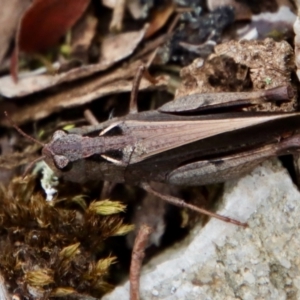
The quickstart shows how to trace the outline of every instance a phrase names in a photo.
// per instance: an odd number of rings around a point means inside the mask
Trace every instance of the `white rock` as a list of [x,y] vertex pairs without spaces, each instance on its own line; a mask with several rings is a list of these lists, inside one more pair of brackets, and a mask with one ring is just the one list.
[[[228,300],[239,299],[249,300],[260,299],[300,299],[300,261],[299,257],[300,237],[299,227],[300,213],[300,195],[297,189],[293,184],[287,172],[277,160],[271,160],[258,167],[250,174],[236,181],[226,182],[223,199],[223,207],[218,213],[232,217],[241,221],[248,221],[249,228],[245,229],[213,219],[203,228],[195,228],[186,239],[156,257],[145,266],[141,278],[141,299],[195,300],[224,299]],[[122,286],[118,287],[110,294],[106,295],[103,299],[108,300],[129,299],[129,283],[127,282]]]

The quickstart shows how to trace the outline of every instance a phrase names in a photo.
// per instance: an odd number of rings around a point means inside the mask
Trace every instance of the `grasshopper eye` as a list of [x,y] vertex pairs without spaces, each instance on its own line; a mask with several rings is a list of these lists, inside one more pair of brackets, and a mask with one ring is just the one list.
[[52,140],[56,140],[61,138],[67,136],[67,133],[65,131],[61,130],[56,130],[58,131],[55,131],[52,137]]
[[68,164],[69,162],[68,158],[62,155],[54,155],[53,158],[54,161],[57,167],[57,168],[61,169],[65,168]]

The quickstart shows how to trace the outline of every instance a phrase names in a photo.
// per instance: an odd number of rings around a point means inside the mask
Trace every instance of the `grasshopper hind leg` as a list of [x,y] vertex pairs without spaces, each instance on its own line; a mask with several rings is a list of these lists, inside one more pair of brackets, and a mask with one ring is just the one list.
[[184,207],[192,210],[205,215],[218,219],[222,221],[244,227],[248,227],[247,223],[244,223],[234,219],[214,213],[205,209],[200,208],[194,205],[187,203],[183,200],[179,198],[173,196],[167,195],[160,193],[155,190],[147,183],[142,183],[141,186],[143,189],[157,197],[169,203],[180,207]]

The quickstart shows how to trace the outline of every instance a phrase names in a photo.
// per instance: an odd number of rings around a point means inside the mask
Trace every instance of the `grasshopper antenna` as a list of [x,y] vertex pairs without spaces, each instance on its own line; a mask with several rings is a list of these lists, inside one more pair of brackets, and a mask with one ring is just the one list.
[[[27,134],[17,126],[15,122],[11,119],[6,111],[4,113],[10,124],[23,136],[27,138],[35,143],[36,143],[42,146],[43,148],[45,145],[45,144],[41,142]],[[24,172],[22,177],[25,178],[32,169],[35,164],[36,163],[41,160],[45,158],[45,156],[41,156],[30,163],[26,168]]]
[[34,160],[30,163],[29,164],[25,169],[23,174],[22,176],[23,180],[29,173],[33,168],[36,163],[46,158],[45,156],[41,156]]
[[4,113],[6,117],[11,125],[13,127],[23,136],[32,141],[35,143],[36,143],[42,146],[43,148],[45,145],[45,144],[41,142],[27,134],[17,126],[15,122],[11,119],[7,112],[5,111]]

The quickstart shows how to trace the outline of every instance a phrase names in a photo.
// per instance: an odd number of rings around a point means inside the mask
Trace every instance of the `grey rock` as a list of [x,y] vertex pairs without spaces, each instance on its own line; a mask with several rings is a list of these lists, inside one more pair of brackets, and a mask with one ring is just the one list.
[[[292,182],[289,175],[278,160],[271,160],[258,167],[250,174],[238,180],[226,183],[221,207],[218,213],[229,216],[238,220],[248,222],[249,228],[243,228],[214,219],[210,220],[204,228],[196,227],[185,240],[177,244],[152,260],[144,267],[141,279],[141,299],[162,299],[175,300],[180,299],[197,300],[224,299],[228,300],[239,299],[247,300],[262,299],[300,299],[300,258],[299,254],[300,242],[299,224],[300,220],[300,194]],[[129,284],[127,281],[123,286],[119,286],[110,294],[106,295],[103,299],[112,300],[129,299]]]

